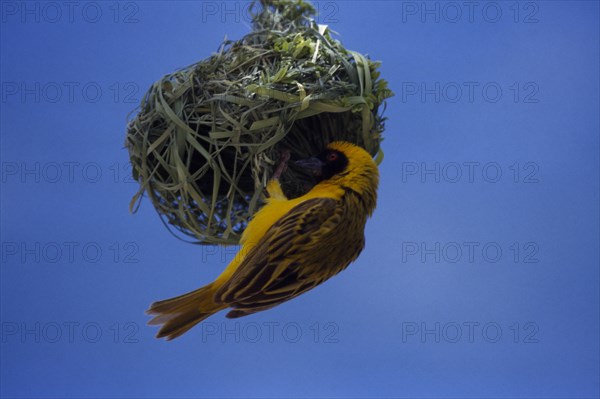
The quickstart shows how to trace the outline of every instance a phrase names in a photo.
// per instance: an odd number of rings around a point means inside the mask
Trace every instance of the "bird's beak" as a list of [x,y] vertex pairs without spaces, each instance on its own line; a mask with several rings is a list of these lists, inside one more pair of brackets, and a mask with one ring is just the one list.
[[322,172],[323,162],[319,159],[315,157],[299,160],[294,162],[294,164],[303,168],[309,171],[318,176],[322,174]]

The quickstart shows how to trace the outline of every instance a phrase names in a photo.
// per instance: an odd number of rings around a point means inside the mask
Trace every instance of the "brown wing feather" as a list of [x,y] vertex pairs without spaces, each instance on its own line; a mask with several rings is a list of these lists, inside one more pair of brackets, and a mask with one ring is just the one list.
[[215,296],[218,301],[227,304],[233,308],[227,317],[240,317],[270,308],[295,297],[307,291],[346,268],[358,255],[364,245],[363,227],[364,223],[363,218],[352,215],[359,225],[347,221],[353,219],[348,213],[348,209],[332,198],[316,198],[304,202],[296,206],[270,228],[265,235],[249,253],[227,283],[216,292]]

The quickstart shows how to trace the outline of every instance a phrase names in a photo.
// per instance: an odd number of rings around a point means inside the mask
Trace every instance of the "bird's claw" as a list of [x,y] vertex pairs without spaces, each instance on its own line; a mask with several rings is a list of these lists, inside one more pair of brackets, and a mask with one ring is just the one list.
[[277,166],[273,175],[273,179],[278,180],[285,171],[286,171],[287,167],[287,162],[289,161],[290,157],[290,153],[289,149],[285,149],[281,151],[279,162]]

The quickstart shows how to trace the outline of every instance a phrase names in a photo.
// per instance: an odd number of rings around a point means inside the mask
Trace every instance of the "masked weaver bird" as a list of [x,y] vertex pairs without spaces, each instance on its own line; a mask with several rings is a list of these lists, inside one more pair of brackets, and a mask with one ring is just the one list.
[[169,340],[178,337],[206,318],[223,309],[230,309],[226,316],[230,318],[237,318],[272,308],[313,288],[343,270],[358,257],[365,244],[364,229],[367,218],[372,214],[376,205],[376,192],[379,178],[378,169],[371,156],[363,149],[350,143],[337,141],[329,144],[323,152],[315,157],[298,161],[294,164],[314,172],[318,182],[309,192],[299,198],[289,199],[284,195],[278,180],[285,166],[285,161],[280,164],[267,186],[268,199],[265,205],[255,214],[242,235],[240,252],[212,283],[181,296],[153,303],[146,313],[155,316],[148,324],[162,325],[156,337]]

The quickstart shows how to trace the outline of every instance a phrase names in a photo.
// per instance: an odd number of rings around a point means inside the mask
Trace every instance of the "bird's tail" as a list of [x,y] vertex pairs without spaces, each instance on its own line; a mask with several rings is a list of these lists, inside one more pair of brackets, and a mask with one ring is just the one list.
[[155,301],[145,313],[155,316],[149,322],[150,325],[162,325],[156,337],[161,338],[165,337],[169,340],[176,338],[183,334],[197,324],[213,314],[227,307],[226,305],[216,303],[214,299],[214,294],[218,288],[211,284],[205,286],[180,296],[156,302]]

